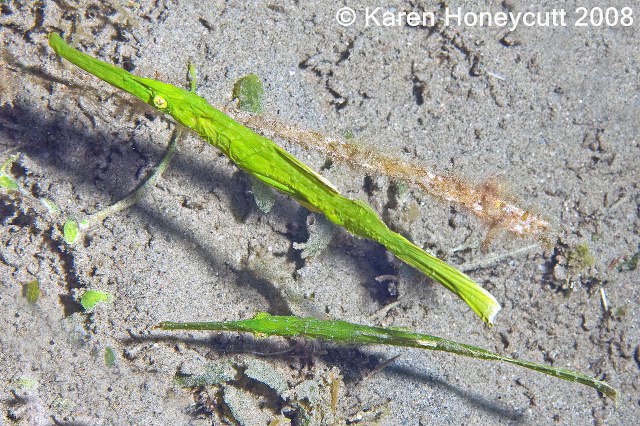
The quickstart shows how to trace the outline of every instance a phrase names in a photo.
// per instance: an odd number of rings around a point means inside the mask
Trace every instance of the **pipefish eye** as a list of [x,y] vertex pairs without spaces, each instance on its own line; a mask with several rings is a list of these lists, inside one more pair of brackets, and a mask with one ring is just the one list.
[[160,95],[156,95],[153,99],[153,103],[156,108],[161,109],[165,109],[168,107],[168,103],[165,98]]

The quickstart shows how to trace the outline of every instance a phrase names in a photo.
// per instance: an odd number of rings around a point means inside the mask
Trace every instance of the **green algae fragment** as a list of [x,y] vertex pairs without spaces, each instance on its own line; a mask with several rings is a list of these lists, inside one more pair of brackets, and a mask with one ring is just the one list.
[[255,114],[261,114],[263,111],[263,102],[264,92],[261,80],[256,74],[250,74],[236,81],[233,90],[232,95],[234,99],[238,99],[238,108],[243,111],[249,112]]
[[18,160],[20,154],[16,154],[8,158],[0,167],[0,186],[8,190],[19,190],[19,187],[16,181],[12,178],[8,169],[14,162]]
[[583,243],[576,246],[575,250],[571,251],[567,254],[567,263],[570,268],[576,271],[584,270],[595,265],[595,258],[590,251],[587,243]]
[[63,233],[64,239],[67,244],[74,244],[77,239],[79,231],[78,223],[72,219],[68,219],[64,224],[63,229]]
[[6,175],[1,175],[0,178],[0,187],[2,187],[9,190],[18,190],[19,188],[18,184],[15,181],[15,180],[10,177]]
[[114,366],[116,361],[116,358],[115,353],[111,347],[107,347],[106,346],[104,355],[105,365],[110,366]]
[[37,280],[34,280],[26,284],[26,297],[28,302],[32,304],[35,304],[38,300],[42,293]]
[[110,293],[93,290],[88,290],[81,296],[80,302],[85,311],[91,310],[99,303],[108,303],[112,301],[113,297]]

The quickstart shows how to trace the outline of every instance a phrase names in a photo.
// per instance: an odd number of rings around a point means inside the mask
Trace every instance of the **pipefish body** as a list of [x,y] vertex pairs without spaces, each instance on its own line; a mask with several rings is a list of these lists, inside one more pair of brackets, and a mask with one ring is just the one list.
[[420,248],[401,235],[392,231],[365,202],[344,197],[324,178],[271,140],[256,133],[210,105],[206,100],[196,94],[167,83],[134,75],[122,69],[92,57],[68,46],[57,33],[49,33],[49,44],[60,56],[104,81],[139,98],[164,113],[171,115],[177,122],[193,131],[220,150],[240,168],[265,183],[288,195],[309,209],[323,214],[334,223],[343,227],[354,235],[379,242],[397,257],[435,280],[454,293],[469,305],[471,309],[490,325],[501,308],[494,297],[465,274]]

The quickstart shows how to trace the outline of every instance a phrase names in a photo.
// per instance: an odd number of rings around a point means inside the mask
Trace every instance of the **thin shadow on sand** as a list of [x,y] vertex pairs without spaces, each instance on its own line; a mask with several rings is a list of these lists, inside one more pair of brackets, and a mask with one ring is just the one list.
[[[432,393],[441,393],[453,395],[471,407],[482,411],[493,417],[517,423],[524,420],[524,413],[518,410],[509,408],[504,404],[485,398],[480,394],[460,388],[436,376],[405,366],[384,365],[387,360],[384,355],[367,353],[357,346],[335,345],[329,342],[321,342],[316,340],[275,338],[257,338],[247,334],[211,332],[209,338],[183,337],[188,332],[183,332],[179,335],[159,334],[165,331],[157,330],[155,335],[147,335],[124,340],[122,343],[126,345],[144,342],[162,342],[172,345],[179,342],[192,347],[207,348],[219,355],[230,354],[252,354],[271,359],[285,359],[304,358],[307,364],[313,364],[314,359],[321,358],[326,362],[339,368],[347,386],[353,386],[362,380],[376,380],[368,378],[376,369],[382,367],[381,371],[377,373],[396,377],[403,381],[397,385],[402,387],[402,382],[417,382],[430,389]],[[283,344],[287,340],[289,345]]]

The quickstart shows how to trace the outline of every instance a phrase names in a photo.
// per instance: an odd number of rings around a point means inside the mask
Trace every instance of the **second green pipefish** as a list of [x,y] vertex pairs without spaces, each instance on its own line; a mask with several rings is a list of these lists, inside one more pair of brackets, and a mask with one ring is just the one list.
[[134,75],[122,69],[94,58],[68,46],[57,33],[49,33],[49,45],[61,56],[79,67],[110,84],[135,96],[161,111],[170,114],[178,123],[189,128],[220,150],[242,169],[258,179],[288,195],[310,210],[324,214],[328,219],[357,236],[374,240],[382,244],[397,257],[440,283],[462,299],[490,326],[501,307],[494,297],[465,274],[423,250],[387,227],[370,206],[364,202],[344,197],[324,178],[272,141],[243,126],[209,104],[201,97],[191,92],[163,82]]

